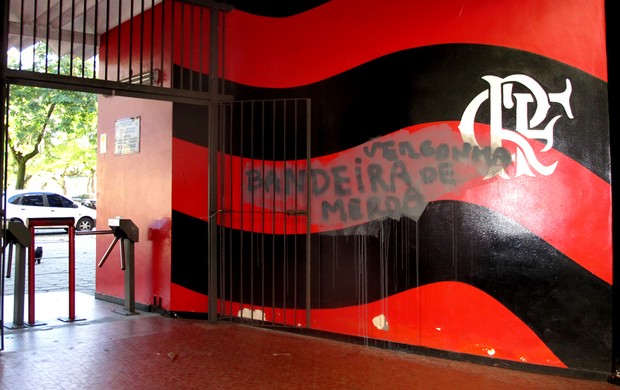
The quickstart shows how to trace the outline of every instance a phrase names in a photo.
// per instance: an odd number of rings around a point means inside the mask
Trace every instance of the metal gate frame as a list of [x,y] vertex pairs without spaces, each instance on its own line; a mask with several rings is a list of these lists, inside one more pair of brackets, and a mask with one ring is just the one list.
[[[232,6],[210,0],[149,0],[135,3],[124,0],[65,1],[5,0],[0,10],[0,61],[0,126],[0,184],[6,190],[6,132],[8,128],[8,90],[10,84],[68,90],[202,105],[208,107],[210,113],[209,134],[217,142],[219,103],[233,100],[224,91],[225,84],[216,75],[223,74],[221,26],[225,23],[225,15],[232,10]],[[58,69],[49,67],[46,60],[41,64],[23,65],[21,53],[18,67],[9,67],[7,55],[10,37],[18,39],[20,51],[36,42],[43,42],[47,46],[56,45],[59,55],[69,55],[81,71],[64,74]],[[93,68],[92,76],[85,76],[86,53],[100,53],[102,42],[106,45],[104,69]],[[112,40],[108,32],[124,23],[129,30],[129,37],[139,36],[140,45],[132,45],[133,39],[121,41],[121,33],[117,34],[119,40]],[[4,283],[0,280],[0,351],[4,350]],[[173,63],[174,51],[178,46],[197,49],[187,51],[201,53],[195,58],[191,55],[188,63],[182,55],[180,64]],[[172,20],[169,32],[161,27],[161,34],[156,35],[153,26],[161,21],[162,26],[168,17]],[[124,54],[129,58],[130,70],[128,75],[119,72]],[[209,182],[209,205],[217,201],[214,182]],[[197,19],[203,20],[205,9],[210,13],[209,26],[192,22]],[[161,47],[161,61],[154,62],[152,54],[154,47]],[[147,21],[144,14],[159,5],[161,9],[156,20],[153,11]],[[161,73],[166,66],[169,70],[168,83],[161,82]],[[209,268],[217,267],[217,257],[209,253]],[[131,63],[131,58],[139,58],[139,68],[136,75]],[[217,235],[210,231],[208,239],[216,249]],[[209,43],[194,38],[193,34],[201,37],[208,32]],[[5,256],[3,250],[0,254],[0,268],[5,269]],[[18,20],[11,20],[10,11],[19,9]],[[184,34],[184,24],[191,26],[191,34]],[[214,150],[209,156],[211,162],[218,158]],[[107,51],[107,47],[116,45],[116,51]],[[165,43],[169,43],[169,52],[164,52]],[[216,303],[210,302],[210,308],[216,309]],[[33,19],[27,19],[28,12],[34,15]],[[108,65],[117,71],[108,72]],[[6,242],[2,229],[2,243]],[[1,204],[2,215],[6,208]],[[60,52],[61,45],[67,53]],[[182,23],[174,23],[175,17]],[[210,177],[215,178],[215,169]]]
[[[311,282],[311,241],[310,196],[311,176],[308,172],[311,165],[311,101],[307,99],[279,99],[227,102],[220,105],[220,118],[217,167],[218,202],[210,210],[210,215],[218,214],[218,221],[213,220],[210,226],[218,226],[218,260],[217,274],[210,272],[209,285],[219,288],[217,294],[208,294],[220,298],[217,311],[220,318],[249,320],[250,324],[262,326],[300,326],[297,313],[303,309],[305,326],[310,328]],[[244,173],[244,168],[249,166],[261,175],[259,182],[279,181],[281,193],[276,194],[277,183],[273,183],[270,194],[266,184],[256,195]],[[303,262],[303,273],[286,268],[290,260],[296,266]],[[302,282],[305,286],[302,297],[297,296],[297,285]],[[297,248],[300,238],[306,247],[302,254]],[[276,299],[276,284],[280,287],[281,300]],[[247,266],[250,270],[250,281],[243,273]],[[267,264],[271,265],[270,275],[265,273]],[[236,287],[241,290],[236,297],[232,290]],[[287,316],[287,310],[293,310],[293,319]],[[244,247],[249,246],[252,251],[244,254]],[[260,275],[253,274],[254,269],[260,270]],[[236,313],[232,305],[240,305]],[[244,300],[249,289],[249,300]],[[271,307],[266,301],[271,296]],[[296,225],[287,226],[287,220]],[[288,248],[290,239],[294,248]],[[235,265],[239,273],[233,273]],[[290,297],[286,291],[293,291]],[[299,262],[298,255],[304,257]]]

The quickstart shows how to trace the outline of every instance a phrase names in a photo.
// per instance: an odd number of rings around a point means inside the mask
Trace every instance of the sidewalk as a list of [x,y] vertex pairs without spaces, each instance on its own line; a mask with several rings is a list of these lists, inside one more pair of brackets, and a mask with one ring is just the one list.
[[[68,234],[58,230],[49,230],[44,233],[36,233],[35,238],[35,247],[43,247],[43,256],[40,263],[35,263],[35,292],[40,293],[68,291],[68,243],[69,239]],[[75,271],[76,281],[75,285],[76,291],[95,296],[95,271],[97,266],[96,251],[96,235],[75,235]],[[4,283],[4,296],[14,295],[14,269],[11,270],[11,277],[6,279],[6,268],[1,276]],[[26,280],[25,284],[26,294],[28,291],[28,267],[26,267]]]
[[[39,262],[35,261],[35,309],[34,318],[36,322],[50,326],[57,326],[63,324],[62,319],[67,318],[71,315],[69,307],[69,235],[63,230],[42,229],[35,234],[33,246],[42,248],[43,254]],[[95,292],[95,273],[97,265],[96,254],[96,235],[75,235],[75,294],[73,298],[76,306],[74,313],[77,319],[93,319],[93,303]],[[4,286],[4,324],[10,328],[15,323],[13,308],[15,304],[15,259],[13,259],[10,277],[7,277],[8,258],[1,276]],[[30,321],[28,307],[29,303],[28,268],[28,262],[26,268],[24,286],[25,291],[24,302],[24,316],[21,321]],[[7,247],[6,253],[8,257],[9,251]]]

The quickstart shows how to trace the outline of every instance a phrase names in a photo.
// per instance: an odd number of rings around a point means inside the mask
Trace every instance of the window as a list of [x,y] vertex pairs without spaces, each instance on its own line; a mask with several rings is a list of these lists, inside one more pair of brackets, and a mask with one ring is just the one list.
[[68,208],[75,208],[75,203],[69,199],[66,198],[62,196],[59,197],[62,199],[63,207]]
[[21,202],[22,205],[33,206],[44,206],[43,195],[39,194],[26,194],[22,197]]
[[8,203],[13,204],[17,204],[17,205],[21,204],[22,195],[14,195],[8,199]]
[[74,206],[74,202],[58,194],[47,194],[47,199],[49,207],[71,208],[75,207]]
[[65,207],[63,204],[62,198],[60,195],[54,194],[49,194],[47,195],[48,205],[51,207]]

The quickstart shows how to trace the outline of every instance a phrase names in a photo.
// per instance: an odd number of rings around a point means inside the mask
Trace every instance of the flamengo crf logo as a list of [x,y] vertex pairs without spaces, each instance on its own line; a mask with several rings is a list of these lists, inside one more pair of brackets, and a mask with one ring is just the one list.
[[[547,93],[537,81],[527,75],[515,74],[502,78],[490,75],[481,77],[490,85],[488,89],[477,95],[466,108],[462,116],[459,126],[463,141],[478,146],[474,131],[474,125],[476,114],[482,105],[488,101],[490,116],[490,145],[492,150],[502,146],[503,141],[511,142],[517,145],[516,154],[512,154],[512,159],[515,163],[516,171],[515,178],[522,175],[535,176],[532,170],[546,176],[553,173],[557,165],[557,161],[549,165],[544,165],[538,161],[536,154],[527,139],[535,139],[544,141],[545,145],[539,152],[545,152],[553,148],[554,127],[561,115],[551,118],[543,128],[538,128],[546,119],[552,103],[561,105],[569,119],[573,118],[570,102],[572,87],[570,80],[566,78],[566,87],[564,91],[559,93]],[[514,110],[513,114],[515,118],[515,131],[503,129],[503,115],[506,110]],[[492,167],[486,178],[499,174],[502,178],[509,179],[505,171],[500,167]],[[515,92],[516,88],[530,92]],[[528,109],[535,106],[533,113]]]

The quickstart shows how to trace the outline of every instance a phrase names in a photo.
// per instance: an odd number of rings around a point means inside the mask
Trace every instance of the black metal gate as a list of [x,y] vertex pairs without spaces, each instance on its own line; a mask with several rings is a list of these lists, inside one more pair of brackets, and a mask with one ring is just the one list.
[[218,161],[218,240],[219,250],[218,281],[219,313],[220,318],[238,319],[259,325],[309,327],[310,283],[310,232],[309,207],[310,127],[310,99],[284,99],[279,100],[241,101],[222,104],[220,112],[221,126]]
[[[310,226],[308,206],[310,153],[310,101],[306,99],[290,99],[234,102],[226,92],[224,80],[210,75],[223,75],[223,27],[226,13],[232,9],[229,5],[209,0],[98,0],[74,1],[52,0],[9,0],[2,3],[0,72],[2,89],[1,115],[3,119],[0,143],[6,141],[9,84],[23,85],[196,104],[209,107],[209,129],[220,128],[219,132],[209,130],[209,144],[218,146],[218,153],[211,153],[209,179],[210,223],[217,228],[206,237],[214,251],[209,253],[209,275],[217,275],[214,283],[210,276],[209,296],[219,298],[209,302],[209,313],[217,312],[220,318],[240,318],[267,324],[302,326],[309,324],[310,291]],[[1,180],[5,188],[6,149],[3,147]],[[17,60],[9,61],[5,48],[15,48],[19,54]],[[69,66],[59,66],[62,56],[69,59]]]

